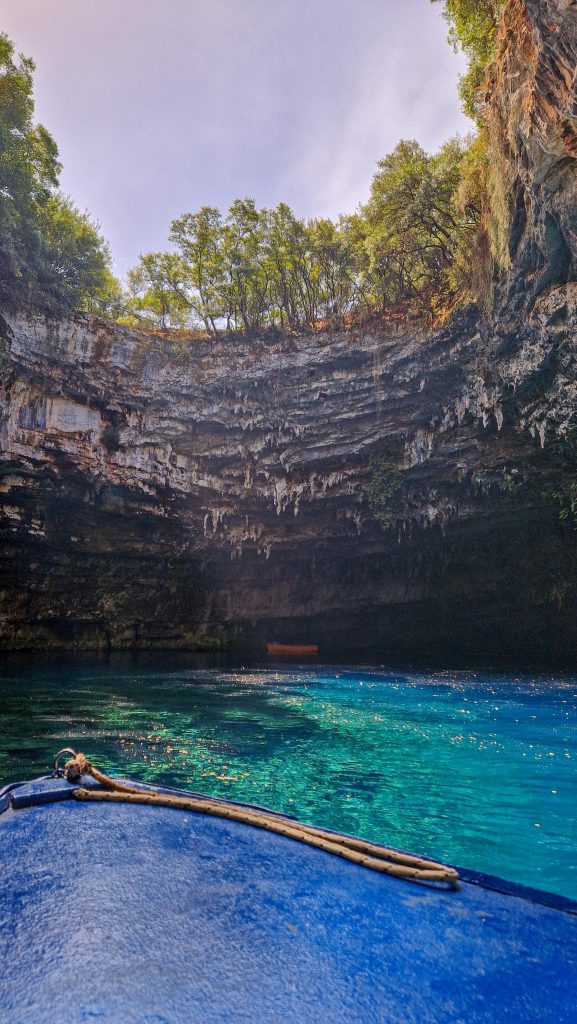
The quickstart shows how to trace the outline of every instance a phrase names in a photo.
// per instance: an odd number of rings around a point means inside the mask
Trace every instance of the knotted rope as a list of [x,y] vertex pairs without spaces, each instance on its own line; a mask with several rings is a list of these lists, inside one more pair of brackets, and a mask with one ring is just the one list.
[[207,797],[180,796],[138,789],[109,777],[97,769],[81,752],[66,763],[64,770],[65,777],[72,782],[78,781],[82,775],[90,775],[106,789],[100,790],[89,790],[81,787],[74,790],[73,797],[81,802],[100,801],[160,806],[204,814],[242,823],[293,839],[345,859],[353,863],[387,875],[410,881],[442,883],[455,887],[459,876],[454,868],[432,861],[399,852],[383,846],[280,817],[263,810],[225,804]]

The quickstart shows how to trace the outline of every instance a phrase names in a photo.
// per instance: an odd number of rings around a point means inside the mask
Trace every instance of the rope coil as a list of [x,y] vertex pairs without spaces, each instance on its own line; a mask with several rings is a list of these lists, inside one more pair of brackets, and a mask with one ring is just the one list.
[[160,806],[203,814],[245,824],[299,841],[374,871],[409,881],[441,883],[456,889],[459,877],[456,869],[437,862],[404,853],[370,842],[279,817],[270,812],[222,803],[209,797],[182,796],[144,791],[113,779],[98,770],[81,752],[65,764],[64,774],[68,781],[76,782],[84,775],[90,775],[105,788],[101,790],[90,790],[80,787],[73,791],[73,798],[83,802],[98,801]]

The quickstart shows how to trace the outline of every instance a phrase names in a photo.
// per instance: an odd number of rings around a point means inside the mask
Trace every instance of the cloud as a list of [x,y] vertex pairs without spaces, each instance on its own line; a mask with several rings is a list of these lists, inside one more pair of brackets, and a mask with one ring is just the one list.
[[[299,207],[332,217],[352,211],[366,199],[377,161],[393,148],[400,138],[417,138],[426,149],[435,150],[447,138],[457,133],[466,134],[472,127],[459,109],[457,94],[458,77],[465,67],[463,59],[454,55],[444,41],[445,24],[440,25],[436,9],[429,10],[418,0],[413,0],[406,5],[404,19],[389,23],[387,34],[384,22],[380,27],[382,31],[368,40],[366,51],[356,67],[356,76],[342,102],[339,114],[323,125],[310,121],[302,126],[294,158],[286,169],[283,181],[284,190],[299,196]],[[410,17],[411,11],[420,17]]]

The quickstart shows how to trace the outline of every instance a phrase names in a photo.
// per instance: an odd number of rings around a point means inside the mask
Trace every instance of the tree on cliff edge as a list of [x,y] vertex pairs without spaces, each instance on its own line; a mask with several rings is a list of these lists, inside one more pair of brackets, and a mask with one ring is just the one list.
[[16,58],[13,45],[5,34],[0,34],[0,308],[28,309],[57,314],[80,308],[105,311],[120,290],[111,272],[108,249],[94,224],[58,191],[60,169],[57,146],[49,132],[41,125],[34,125],[33,77],[34,62],[22,56]]
[[465,53],[468,63],[467,71],[461,80],[460,91],[465,113],[478,123],[482,120],[482,105],[481,96],[486,66],[494,56],[497,29],[506,0],[432,0],[443,3],[443,14],[449,25],[449,40],[455,49],[460,48]]

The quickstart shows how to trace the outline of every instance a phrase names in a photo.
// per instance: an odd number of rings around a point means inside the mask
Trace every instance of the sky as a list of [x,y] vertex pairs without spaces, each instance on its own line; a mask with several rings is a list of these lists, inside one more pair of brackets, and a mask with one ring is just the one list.
[[122,277],[143,252],[166,248],[171,219],[209,204],[225,210],[236,197],[252,196],[259,207],[287,202],[300,217],[331,216],[352,212],[367,198],[376,163],[403,138],[417,138],[429,152],[456,133],[466,134],[472,127],[460,111],[456,84],[465,62],[449,46],[439,4],[424,0],[0,0],[0,30],[7,33],[19,51],[35,60],[36,117],[55,136],[64,168],[60,184],[81,209],[89,211],[110,243],[116,270]]

